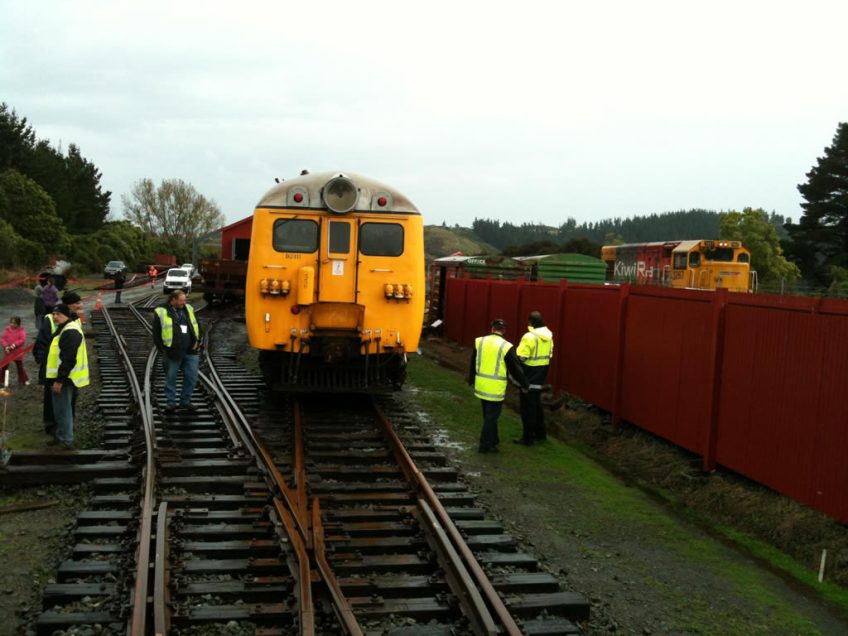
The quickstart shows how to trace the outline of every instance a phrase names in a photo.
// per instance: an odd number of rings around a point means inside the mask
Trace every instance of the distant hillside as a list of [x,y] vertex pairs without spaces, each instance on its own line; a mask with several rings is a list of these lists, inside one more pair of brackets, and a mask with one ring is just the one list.
[[[621,243],[636,243],[658,241],[719,238],[720,212],[700,209],[693,209],[624,218],[612,218],[578,224],[573,218],[568,218],[558,228],[531,222],[527,222],[517,225],[507,222],[503,223],[497,220],[475,219],[472,228],[474,235],[501,250],[533,243],[545,243],[561,244],[578,239],[586,239],[598,244]],[[768,218],[782,239],[787,236],[784,226],[791,219],[772,212]]]
[[499,250],[477,237],[471,229],[455,227],[451,228],[442,226],[425,226],[424,233],[425,250],[427,261],[460,252],[465,255],[490,254],[497,254]]

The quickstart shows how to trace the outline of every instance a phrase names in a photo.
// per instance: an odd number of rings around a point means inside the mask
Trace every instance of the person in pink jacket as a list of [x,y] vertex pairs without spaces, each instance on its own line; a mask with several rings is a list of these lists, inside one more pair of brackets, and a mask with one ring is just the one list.
[[[26,334],[25,329],[21,324],[21,318],[13,315],[0,340],[4,353],[4,359],[14,354],[19,349],[24,347],[26,340]],[[22,358],[16,360],[17,371],[19,384],[24,385],[30,384],[24,366]],[[0,360],[0,384],[5,380],[5,376],[9,363],[4,364]]]

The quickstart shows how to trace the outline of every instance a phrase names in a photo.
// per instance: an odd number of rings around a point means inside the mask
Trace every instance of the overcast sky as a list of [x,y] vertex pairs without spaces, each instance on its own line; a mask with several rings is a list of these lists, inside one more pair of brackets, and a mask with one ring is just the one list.
[[845,48],[848,1],[735,2],[565,2],[438,2],[305,2],[81,1],[0,0],[0,97],[56,145],[74,143],[103,172],[102,185],[112,192],[112,216],[122,217],[121,197],[140,178],[181,178],[218,203],[230,223],[248,215],[275,177],[293,177],[302,170],[344,170],[367,175],[399,188],[425,213],[426,222],[470,225],[475,217],[558,225],[571,215],[580,222],[698,207],[719,210],[760,207],[797,218],[801,211],[797,186],[831,142],[839,122],[848,120],[848,55]]

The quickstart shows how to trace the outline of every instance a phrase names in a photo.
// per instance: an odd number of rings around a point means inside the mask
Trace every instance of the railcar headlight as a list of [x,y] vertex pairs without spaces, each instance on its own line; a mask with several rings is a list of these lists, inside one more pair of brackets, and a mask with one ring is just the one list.
[[267,278],[262,278],[259,282],[260,293],[263,294],[267,294],[269,291],[269,283]]
[[395,285],[394,292],[394,298],[397,299],[403,299],[404,297],[404,285],[398,284],[399,285]]
[[386,298],[392,298],[394,295],[394,286],[391,284],[386,284],[385,287],[385,294]]
[[270,286],[269,293],[273,295],[279,295],[281,288],[281,283],[279,279],[272,279],[270,282]]
[[340,175],[332,179],[326,183],[323,190],[322,197],[329,210],[335,213],[341,214],[349,212],[355,207],[358,200],[358,191],[356,185],[348,178]]
[[282,295],[286,296],[290,293],[291,289],[291,285],[290,281],[286,279],[281,281],[280,291]]
[[405,284],[403,287],[403,294],[406,299],[411,299],[413,295],[413,288],[411,285]]

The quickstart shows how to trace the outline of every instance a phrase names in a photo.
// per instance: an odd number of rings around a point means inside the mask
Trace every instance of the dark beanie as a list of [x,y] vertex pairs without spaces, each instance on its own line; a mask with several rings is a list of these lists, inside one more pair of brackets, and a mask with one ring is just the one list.
[[61,303],[54,308],[54,313],[60,313],[70,318],[72,313],[70,309],[67,304]]
[[63,303],[68,305],[80,302],[81,298],[77,293],[73,292],[68,292],[63,295],[61,299]]

